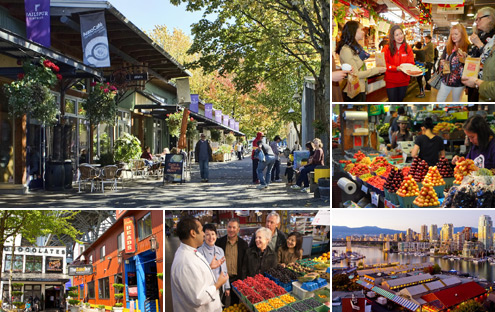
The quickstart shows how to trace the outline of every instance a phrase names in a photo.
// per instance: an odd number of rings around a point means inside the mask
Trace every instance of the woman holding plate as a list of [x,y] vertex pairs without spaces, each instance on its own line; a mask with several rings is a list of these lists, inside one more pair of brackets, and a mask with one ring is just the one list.
[[404,32],[398,24],[391,27],[389,34],[389,45],[384,46],[383,50],[386,64],[385,78],[387,94],[390,102],[402,102],[406,95],[406,92],[410,81],[410,77],[404,71],[402,67],[403,64],[414,64],[414,55],[411,47],[406,43]]
[[460,102],[465,87],[462,83],[461,79],[463,71],[465,59],[469,46],[468,36],[466,30],[462,24],[456,24],[451,28],[449,37],[445,48],[440,59],[440,64],[439,71],[442,75],[441,86],[437,95],[437,102],[445,102],[451,91],[452,91],[452,100],[455,102]]

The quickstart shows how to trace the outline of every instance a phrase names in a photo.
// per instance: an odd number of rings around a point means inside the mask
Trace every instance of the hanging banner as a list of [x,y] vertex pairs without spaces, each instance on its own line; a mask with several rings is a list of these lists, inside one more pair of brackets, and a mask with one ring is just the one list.
[[239,131],[239,122],[235,122],[235,128],[233,128],[237,131]]
[[212,119],[213,105],[212,103],[206,103],[205,106],[205,117]]
[[223,125],[228,126],[229,122],[229,115],[223,115]]
[[189,110],[196,113],[198,113],[199,107],[199,95],[197,94],[191,94],[190,96],[191,102]]
[[124,218],[124,233],[125,249],[125,253],[133,253],[136,251],[135,242],[135,234],[134,217],[130,217]]
[[459,5],[451,4],[438,4],[437,13],[440,14],[463,14],[464,12],[464,4],[457,4]]
[[390,24],[384,21],[380,21],[378,25],[378,31],[381,32],[388,33],[390,26]]
[[25,0],[26,32],[27,38],[42,45],[46,47],[51,47],[50,28],[50,0]]
[[110,67],[110,58],[106,26],[104,12],[102,12],[80,15],[80,21],[81,35],[83,54],[83,62],[87,65],[97,67]]
[[220,123],[222,123],[222,116],[223,118],[222,111],[220,110],[215,110],[215,120]]
[[230,118],[229,121],[229,127],[233,129],[234,129],[235,125],[235,120],[234,118]]

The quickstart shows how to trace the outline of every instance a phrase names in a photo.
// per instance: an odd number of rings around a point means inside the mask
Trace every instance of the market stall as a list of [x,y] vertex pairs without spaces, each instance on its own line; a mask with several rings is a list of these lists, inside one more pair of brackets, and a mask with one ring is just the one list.
[[[495,195],[493,187],[495,169],[491,163],[493,156],[489,153],[495,137],[490,131],[495,132],[494,116],[495,110],[491,105],[468,104],[460,105],[430,104],[426,105],[416,104],[401,105],[406,113],[404,118],[409,120],[408,130],[411,134],[411,141],[398,142],[397,146],[392,148],[389,129],[396,116],[396,105],[334,105],[332,112],[334,120],[332,130],[334,147],[332,153],[332,179],[333,207],[387,207],[391,208],[430,207],[493,207]],[[425,129],[424,124],[427,118],[433,121],[432,131],[436,139],[443,143],[444,156],[437,155],[439,159],[431,165],[414,153],[420,136]],[[482,138],[469,131],[466,120],[472,120],[486,125],[488,133],[486,151],[480,156],[471,152],[478,149]],[[365,138],[358,141],[355,132],[359,129]],[[484,128],[477,124],[475,128]],[[469,140],[465,139],[468,133]]]

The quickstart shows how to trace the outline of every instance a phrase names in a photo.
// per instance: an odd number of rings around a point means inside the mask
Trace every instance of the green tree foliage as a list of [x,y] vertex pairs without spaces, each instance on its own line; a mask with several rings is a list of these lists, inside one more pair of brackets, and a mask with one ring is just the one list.
[[438,264],[434,264],[432,270],[432,274],[437,274],[441,273],[441,268]]
[[486,310],[481,303],[477,302],[473,300],[469,300],[469,301],[462,303],[459,307],[452,310],[454,312],[485,312]]

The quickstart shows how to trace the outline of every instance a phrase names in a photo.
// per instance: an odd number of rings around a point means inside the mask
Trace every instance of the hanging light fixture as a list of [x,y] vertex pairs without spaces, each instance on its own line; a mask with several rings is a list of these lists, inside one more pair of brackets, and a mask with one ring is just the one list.
[[150,242],[151,247],[151,251],[154,252],[157,250],[158,246],[157,239],[156,241],[156,236],[154,235],[152,235],[149,240]]
[[119,252],[117,257],[118,261],[119,266],[122,262],[123,256],[123,252],[121,252],[123,251]]
[[474,17],[475,13],[474,12],[474,5],[469,5],[467,9],[466,15],[469,17]]

